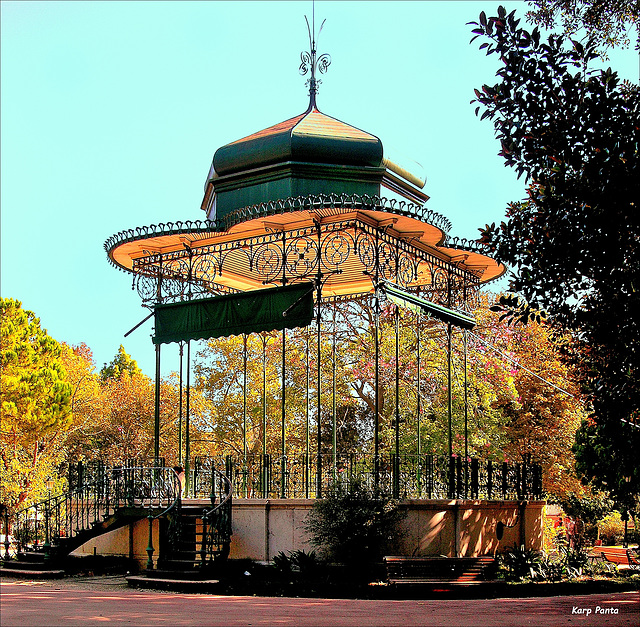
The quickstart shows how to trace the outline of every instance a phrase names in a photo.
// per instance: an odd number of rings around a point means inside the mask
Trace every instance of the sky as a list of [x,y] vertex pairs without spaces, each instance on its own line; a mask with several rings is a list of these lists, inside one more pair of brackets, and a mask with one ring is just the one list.
[[[147,374],[154,375],[155,363],[151,320],[127,337],[123,335],[149,313],[131,288],[132,276],[110,266],[103,245],[110,236],[128,228],[171,221],[206,218],[200,207],[211,158],[218,147],[306,111],[308,100],[306,78],[299,75],[300,53],[309,47],[304,16],[312,17],[312,2],[97,2],[1,1],[0,136],[0,295],[22,301],[54,339],[73,345],[84,342],[92,349],[97,368],[112,360],[121,343]],[[494,81],[498,61],[478,50],[479,40],[470,45],[470,25],[482,11],[495,12],[498,4],[481,1],[414,1],[332,2],[319,0],[315,5],[316,27],[327,18],[317,42],[318,54],[329,53],[333,61],[320,86],[317,103],[322,112],[380,137],[385,146],[422,164],[427,177],[428,208],[450,218],[453,236],[475,238],[481,226],[502,219],[508,202],[524,198],[524,182],[502,164],[491,123],[474,116],[473,89]],[[624,78],[638,82],[638,54],[632,49],[612,52],[608,63]],[[163,375],[178,369],[178,345],[163,347]],[[527,6],[522,2],[503,3],[523,17]]]

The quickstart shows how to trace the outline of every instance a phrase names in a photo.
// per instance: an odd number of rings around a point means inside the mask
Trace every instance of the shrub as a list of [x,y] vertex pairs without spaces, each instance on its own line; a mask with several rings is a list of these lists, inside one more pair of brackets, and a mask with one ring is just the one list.
[[397,502],[384,492],[370,489],[360,480],[354,479],[347,482],[339,482],[332,485],[329,489],[326,497],[315,501],[305,526],[313,545],[320,548],[325,558],[331,561],[348,565],[377,562],[387,550],[393,548],[398,536],[398,523],[402,516]]
[[308,577],[316,575],[322,571],[323,563],[319,560],[315,551],[308,552],[301,550],[296,550],[286,554],[281,551],[273,558],[273,563],[276,568],[281,574],[286,575],[297,573],[304,577]]
[[541,555],[537,552],[530,549],[525,549],[523,545],[519,547],[515,546],[513,548],[499,556],[499,572],[506,579],[510,581],[521,581],[528,578],[535,578],[542,560]]
[[624,536],[624,523],[619,512],[613,511],[598,522],[598,527],[601,541],[605,545],[616,545],[622,543]]

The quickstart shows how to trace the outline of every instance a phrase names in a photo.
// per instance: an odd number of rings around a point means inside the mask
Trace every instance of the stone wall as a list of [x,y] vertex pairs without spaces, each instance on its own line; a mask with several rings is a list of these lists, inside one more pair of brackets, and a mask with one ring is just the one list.
[[[402,523],[400,554],[419,556],[467,556],[490,555],[502,552],[516,545],[541,551],[545,502],[449,500],[408,500],[401,503],[407,514]],[[246,558],[269,562],[279,551],[312,550],[303,524],[314,500],[300,499],[236,499],[233,505],[233,532],[230,555],[232,559]],[[78,555],[93,553],[132,556],[144,567],[147,559],[148,523],[145,519],[89,541],[74,553]],[[158,549],[157,524],[155,520],[153,538],[156,559]]]

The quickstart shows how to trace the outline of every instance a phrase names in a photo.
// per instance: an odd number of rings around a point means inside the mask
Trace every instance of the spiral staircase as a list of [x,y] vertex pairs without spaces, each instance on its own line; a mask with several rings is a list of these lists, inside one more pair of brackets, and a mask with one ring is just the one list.
[[[203,581],[228,556],[231,536],[232,486],[228,478],[212,465],[200,467],[197,475],[190,475],[191,481],[187,481],[172,468],[161,465],[130,464],[115,468],[96,463],[74,467],[69,476],[69,488],[65,493],[56,495],[18,511],[4,521],[5,532],[4,553],[0,571],[3,576],[15,575],[48,577],[63,576],[65,563],[69,554],[90,540],[125,525],[146,519],[148,523],[147,563],[142,577],[151,580]],[[154,546],[153,539],[156,526],[159,547]],[[186,486],[189,498],[183,497]],[[130,585],[140,584],[135,579]]]

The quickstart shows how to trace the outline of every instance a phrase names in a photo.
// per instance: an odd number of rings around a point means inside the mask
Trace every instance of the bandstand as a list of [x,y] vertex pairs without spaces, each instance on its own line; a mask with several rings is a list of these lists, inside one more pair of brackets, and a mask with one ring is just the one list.
[[[186,469],[186,495],[195,483],[203,463],[213,464],[230,478],[236,503],[244,499],[319,499],[330,482],[355,475],[404,499],[462,499],[518,501],[541,498],[542,482],[538,464],[483,461],[470,454],[467,415],[467,334],[476,324],[471,312],[477,307],[480,287],[500,277],[506,268],[486,254],[479,244],[451,237],[449,219],[426,208],[425,178],[417,164],[407,165],[390,156],[378,137],[321,112],[317,105],[318,73],[325,73],[331,61],[328,54],[317,55],[314,26],[308,25],[310,50],[301,54],[300,74],[308,75],[309,103],[305,112],[218,148],[206,179],[201,209],[206,219],[153,225],[117,233],[104,244],[111,263],[132,275],[133,285],[154,319],[156,360],[155,458],[160,459],[159,385],[162,344],[179,343],[182,373],[183,345],[187,356],[187,400],[184,456],[181,425],[179,455]],[[189,378],[192,340],[234,336],[244,337],[242,452],[207,460],[191,459],[189,433]],[[336,412],[335,369],[336,303],[359,303],[373,313],[371,335],[374,346],[372,440],[369,456],[339,453],[336,444]],[[247,336],[262,333],[264,359],[265,334],[281,333],[279,443],[267,445],[266,381],[264,380],[260,454],[249,453],[247,442]],[[448,389],[447,452],[439,456],[421,451],[421,333],[427,319],[431,328],[439,328],[446,344]],[[417,384],[416,403],[417,431],[412,454],[401,450],[399,339],[400,310],[412,313],[402,317],[402,325],[413,325],[416,338]],[[288,337],[302,329],[306,329],[306,429],[303,455],[291,456],[287,437],[292,390],[288,376]],[[395,412],[392,420],[393,442],[382,442],[380,332],[381,312],[392,304],[395,317]],[[456,450],[452,414],[452,338],[461,335],[464,354],[464,437]],[[323,335],[333,337],[332,369],[322,364]],[[329,415],[332,445],[328,454],[321,449],[323,422]],[[333,390],[322,389],[324,376],[333,377]],[[315,350],[315,369],[310,368],[309,350]]]
[[[322,333],[335,334],[335,303],[360,302],[373,311],[372,332],[374,348],[372,451],[368,461],[357,469],[376,485],[385,484],[397,496],[477,496],[539,494],[540,488],[539,467],[526,465],[487,465],[469,456],[466,398],[466,333],[476,325],[470,312],[477,304],[479,288],[502,275],[506,268],[487,255],[477,243],[451,238],[449,219],[426,208],[425,178],[418,167],[404,165],[388,154],[379,138],[321,112],[316,103],[318,72],[325,72],[331,62],[327,54],[317,56],[315,37],[309,28],[310,51],[302,53],[301,74],[309,74],[309,105],[305,112],[217,149],[206,180],[202,209],[206,219],[153,225],[117,233],[104,244],[111,263],[132,275],[133,285],[155,320],[156,396],[159,392],[161,345],[174,342],[187,349],[187,379],[190,371],[191,340],[241,335],[245,338],[244,379],[246,387],[246,337],[252,333],[281,332],[280,442],[277,450],[268,450],[265,440],[259,458],[248,453],[245,397],[242,454],[223,460],[239,497],[320,497],[327,482],[336,479],[337,469],[354,468],[353,459],[338,459],[335,429],[335,394],[322,393]],[[448,449],[444,457],[423,456],[418,435],[411,465],[400,449],[400,394],[396,361],[394,436],[390,460],[382,460],[380,422],[380,314],[389,303],[395,304],[396,318],[395,341],[398,355],[398,310],[412,310],[417,340],[418,384],[420,388],[420,330],[426,317],[443,330],[448,354]],[[287,332],[302,327],[315,336],[316,370],[310,373],[307,359],[307,428],[304,459],[294,460],[287,450]],[[462,334],[464,347],[465,407],[464,450],[454,450],[452,419],[452,334]],[[321,455],[322,410],[333,403],[332,455]],[[189,483],[195,466],[190,454],[188,403],[187,399],[184,463]],[[159,401],[156,397],[155,455],[159,459]],[[415,412],[419,422],[422,409],[418,392]]]

